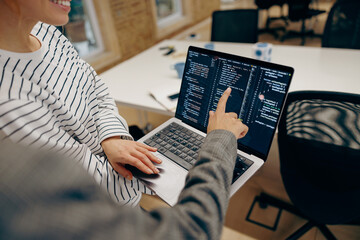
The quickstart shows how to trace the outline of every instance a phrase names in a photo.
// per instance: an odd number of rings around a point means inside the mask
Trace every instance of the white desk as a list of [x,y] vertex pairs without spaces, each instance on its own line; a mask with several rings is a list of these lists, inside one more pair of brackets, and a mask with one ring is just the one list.
[[[171,65],[180,61],[185,61],[187,49],[189,45],[204,47],[205,42],[165,40],[134,57],[112,68],[100,75],[107,84],[114,99],[119,104],[142,110],[151,111],[171,116],[175,114],[168,111],[151,97],[149,95],[148,89],[166,84],[179,82],[176,71],[170,68]],[[336,49],[332,49],[309,47],[274,45],[272,55],[272,62],[292,66],[295,70],[294,76],[289,91],[306,90],[323,90],[344,92],[360,94],[360,50]],[[224,43],[215,43],[215,50],[243,56],[247,57],[251,57],[252,44]],[[162,56],[167,51],[158,49],[165,46],[175,46],[176,52],[168,56]]]

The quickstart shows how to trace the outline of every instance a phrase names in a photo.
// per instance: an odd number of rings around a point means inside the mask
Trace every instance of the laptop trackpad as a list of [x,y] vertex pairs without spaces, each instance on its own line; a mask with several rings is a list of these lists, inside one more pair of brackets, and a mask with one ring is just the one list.
[[142,182],[155,192],[158,195],[171,205],[175,204],[181,191],[185,185],[185,181],[188,171],[184,169],[169,159],[158,153],[153,154],[160,158],[163,162],[160,164],[156,164],[156,168],[157,167],[161,173],[157,174],[148,175],[138,170],[133,167],[129,168],[132,172],[135,177],[142,180]]

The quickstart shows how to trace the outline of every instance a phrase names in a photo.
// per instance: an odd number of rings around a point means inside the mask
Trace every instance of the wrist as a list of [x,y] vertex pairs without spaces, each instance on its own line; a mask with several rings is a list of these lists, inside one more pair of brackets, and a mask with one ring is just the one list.
[[118,136],[112,136],[107,138],[103,140],[102,139],[101,145],[105,144],[103,143],[107,144],[106,143],[111,141],[114,140],[132,140],[132,137],[125,135],[120,135]]

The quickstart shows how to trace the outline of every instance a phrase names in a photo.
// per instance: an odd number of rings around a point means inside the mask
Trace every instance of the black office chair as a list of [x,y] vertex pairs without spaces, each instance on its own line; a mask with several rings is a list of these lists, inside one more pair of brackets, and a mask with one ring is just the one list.
[[250,43],[256,43],[258,38],[257,30],[258,28],[258,10],[254,9],[238,9],[236,10],[214,11],[212,15],[212,20],[211,41],[231,42]]
[[326,11],[314,9],[310,9],[309,7],[311,0],[287,0],[288,6],[288,20],[289,20],[293,22],[297,22],[301,21],[302,22],[301,29],[300,31],[288,31],[282,36],[281,41],[283,41],[288,38],[299,37],[301,37],[302,40],[301,45],[305,45],[305,40],[306,36],[315,37],[321,37],[321,35],[319,35],[315,34],[313,30],[306,30],[305,22],[307,19],[311,19],[313,17],[326,12]]
[[[271,205],[290,212],[308,220],[306,224],[290,236],[288,239],[297,239],[313,227],[318,227],[327,239],[336,239],[325,224],[360,224],[360,176],[359,172],[360,166],[360,95],[330,92],[312,91],[302,91],[289,94],[278,129],[278,139],[280,158],[280,169],[283,182],[287,193],[292,203],[292,205],[264,193],[256,197],[251,210],[256,202],[260,203],[261,208]],[[278,216],[274,226],[264,226],[275,231],[280,216]]]
[[[286,0],[255,0],[255,3],[259,10],[266,10],[267,14],[267,18],[265,28],[257,30],[259,34],[268,33],[272,34],[275,38],[279,37],[278,31],[282,31],[283,33],[286,29],[285,26],[275,27],[270,27],[271,22],[277,21],[280,20],[284,21],[285,25],[288,25],[287,18],[284,13],[284,9],[283,7],[286,2]],[[278,6],[280,7],[281,15],[277,17],[271,17],[269,13],[270,8],[275,7],[273,6]]]
[[327,19],[322,39],[322,47],[343,48],[360,49],[360,0],[342,0],[336,2],[331,9]]

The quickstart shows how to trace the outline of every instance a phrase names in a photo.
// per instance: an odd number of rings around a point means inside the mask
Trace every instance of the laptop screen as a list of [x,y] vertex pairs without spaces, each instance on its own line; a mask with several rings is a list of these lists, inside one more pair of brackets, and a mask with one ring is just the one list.
[[290,67],[275,64],[242,57],[194,47],[189,47],[176,112],[176,117],[188,124],[206,133],[210,110],[216,111],[218,101],[227,87],[231,87],[232,91],[226,106],[226,112],[233,112],[237,113],[239,117],[249,128],[247,135],[243,138],[238,140],[238,149],[257,156],[266,160],[286,97],[294,70]]

